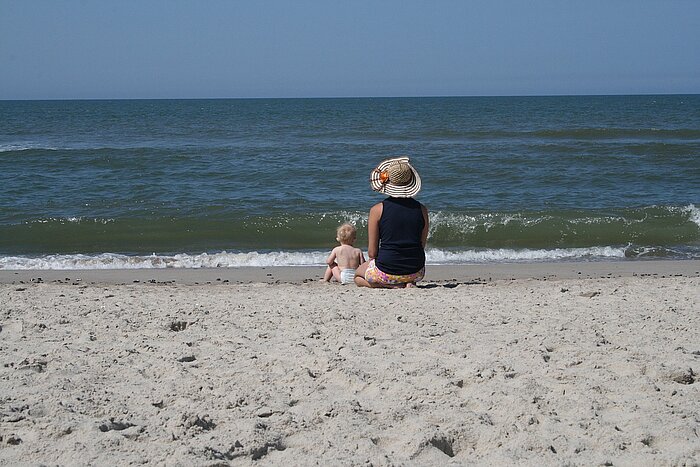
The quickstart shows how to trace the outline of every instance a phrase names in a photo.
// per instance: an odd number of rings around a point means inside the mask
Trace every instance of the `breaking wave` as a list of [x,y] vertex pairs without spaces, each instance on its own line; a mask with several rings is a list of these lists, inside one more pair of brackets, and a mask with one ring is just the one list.
[[[93,255],[78,254],[62,255],[47,255],[34,257],[24,256],[10,256],[0,257],[0,270],[85,270],[110,269],[221,268],[292,266],[323,266],[327,253],[323,251],[228,252],[224,251],[217,253],[159,255],[155,254],[142,256],[108,253]],[[629,246],[617,247],[562,248],[552,249],[480,249],[452,250],[429,248],[426,252],[427,265],[479,264],[488,263],[579,261],[621,260],[627,258],[642,258],[646,256],[675,256],[681,253],[677,251],[641,248]]]

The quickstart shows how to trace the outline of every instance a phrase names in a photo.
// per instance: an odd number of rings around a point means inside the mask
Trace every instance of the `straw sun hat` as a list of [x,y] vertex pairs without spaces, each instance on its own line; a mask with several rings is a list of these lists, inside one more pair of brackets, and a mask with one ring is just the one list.
[[399,157],[385,160],[378,165],[370,174],[370,182],[372,190],[385,194],[391,197],[402,198],[407,198],[415,196],[421,190],[421,179],[417,172],[409,162],[409,157]]

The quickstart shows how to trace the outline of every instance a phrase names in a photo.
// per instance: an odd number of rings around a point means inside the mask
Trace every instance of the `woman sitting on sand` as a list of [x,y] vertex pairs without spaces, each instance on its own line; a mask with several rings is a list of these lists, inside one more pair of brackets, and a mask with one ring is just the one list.
[[421,181],[417,171],[410,165],[408,157],[400,157],[383,161],[370,175],[370,182],[373,190],[390,196],[370,209],[368,221],[368,256],[370,260],[357,267],[355,282],[358,286],[394,288],[413,286],[424,277],[425,265],[425,248],[429,227],[428,211],[426,207],[412,197],[420,191]]

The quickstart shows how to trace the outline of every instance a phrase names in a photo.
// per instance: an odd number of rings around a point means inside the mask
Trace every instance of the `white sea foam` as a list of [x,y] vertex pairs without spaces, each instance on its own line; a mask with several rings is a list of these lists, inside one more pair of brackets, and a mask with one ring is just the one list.
[[[192,268],[290,266],[322,266],[328,253],[323,251],[299,252],[278,251],[266,253],[254,252],[224,252],[209,254],[205,253],[194,255],[190,254],[134,256],[107,253],[96,255],[49,255],[38,257],[10,256],[0,257],[0,269],[11,270],[68,270]],[[625,247],[592,247],[545,250],[518,250],[508,249],[451,251],[436,249],[426,250],[427,264],[465,264],[499,262],[580,260],[614,258],[625,258]]]
[[25,224],[43,224],[54,223],[63,224],[72,223],[76,224],[87,223],[106,224],[115,222],[115,220],[111,218],[94,218],[78,217],[72,216],[70,217],[57,217],[41,218],[25,222]]
[[426,252],[428,264],[458,264],[504,262],[552,261],[594,259],[617,258],[624,258],[626,247],[605,247],[574,248],[556,249],[524,249],[520,250],[506,249],[469,250],[459,251],[447,251],[436,249],[431,249]]
[[700,208],[699,208],[692,204],[689,205],[684,207],[683,209],[689,216],[689,220],[694,223],[700,228]]
[[261,253],[256,252],[238,253],[221,252],[213,254],[202,253],[197,255],[179,254],[170,256],[164,255],[132,256],[108,253],[96,255],[49,255],[38,257],[8,256],[0,258],[0,269],[15,270],[39,269],[72,270],[109,269],[153,269],[176,268],[205,268],[228,267],[257,266],[292,266],[319,265],[324,263],[327,254],[322,252],[283,252]]
[[57,148],[49,146],[32,143],[16,143],[12,144],[0,144],[0,153],[5,152],[19,151],[36,150],[56,150]]

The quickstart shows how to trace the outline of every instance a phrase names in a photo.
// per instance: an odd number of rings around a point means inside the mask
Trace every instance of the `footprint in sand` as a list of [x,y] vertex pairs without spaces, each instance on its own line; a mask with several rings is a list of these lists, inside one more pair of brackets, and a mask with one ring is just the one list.
[[187,328],[190,323],[183,321],[175,321],[170,324],[169,328],[171,331],[178,332],[183,331]]
[[123,422],[110,417],[109,421],[102,423],[98,427],[101,432],[107,432],[115,430],[117,431],[121,431],[129,428],[135,426],[134,424],[127,422]]

